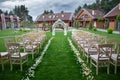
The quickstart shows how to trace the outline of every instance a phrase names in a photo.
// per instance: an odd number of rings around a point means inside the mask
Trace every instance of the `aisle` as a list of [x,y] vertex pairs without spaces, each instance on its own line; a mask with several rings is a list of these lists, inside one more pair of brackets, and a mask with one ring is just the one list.
[[72,50],[71,49],[71,48],[67,39],[68,38],[64,36],[63,33],[64,32],[57,32],[55,37],[52,41],[43,59],[41,63],[38,67],[35,73],[35,77],[31,80],[82,80],[82,70],[80,70],[81,68],[79,63],[78,63],[76,58]]

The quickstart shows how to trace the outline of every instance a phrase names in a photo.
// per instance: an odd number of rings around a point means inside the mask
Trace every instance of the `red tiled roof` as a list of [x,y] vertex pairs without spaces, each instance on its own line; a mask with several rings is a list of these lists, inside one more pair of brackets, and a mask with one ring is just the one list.
[[[99,11],[100,10],[88,9],[84,8],[80,10],[80,11],[76,16],[76,17],[80,16],[78,15],[81,14],[81,13],[84,9],[86,11],[88,15],[92,17],[92,19],[97,19],[99,17],[103,17],[104,16],[103,12]],[[94,11],[94,14],[92,14],[92,11]]]
[[72,13],[57,13],[53,14],[43,14],[38,17],[37,21],[55,21],[59,19],[64,20],[71,20],[72,18]]
[[120,3],[116,6],[103,17],[113,17],[118,15],[119,13],[120,15],[120,8],[119,10]]

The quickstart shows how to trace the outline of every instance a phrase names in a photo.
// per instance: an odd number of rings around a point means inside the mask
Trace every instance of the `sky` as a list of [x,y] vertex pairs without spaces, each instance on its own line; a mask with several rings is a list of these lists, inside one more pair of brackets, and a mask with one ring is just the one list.
[[16,4],[16,6],[19,5],[24,5],[28,8],[29,12],[29,13],[33,18],[33,20],[36,20],[37,16],[41,15],[44,11],[45,10],[53,10],[54,13],[60,13],[62,11],[67,12],[71,12],[73,13],[78,6],[82,6],[86,3],[89,4],[93,4],[91,3],[95,2],[95,0],[0,0],[0,9],[2,9],[4,11],[8,10],[8,11],[12,10],[15,6]]

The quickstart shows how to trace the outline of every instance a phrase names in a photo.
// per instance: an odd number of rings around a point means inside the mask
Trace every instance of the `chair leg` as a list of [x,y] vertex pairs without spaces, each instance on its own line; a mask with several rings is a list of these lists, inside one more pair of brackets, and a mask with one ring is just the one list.
[[11,62],[10,67],[11,72],[13,68],[12,63]]
[[109,69],[110,63],[108,63],[107,70],[107,74],[109,74]]
[[4,71],[4,63],[2,63],[2,71]]
[[34,59],[34,51],[32,51],[32,59]]
[[22,60],[20,60],[20,68],[22,72]]
[[97,62],[96,71],[96,75],[98,75],[98,64]]
[[10,59],[10,68],[11,72],[13,68],[12,64],[12,61]]
[[115,62],[115,75],[117,72],[117,62]]

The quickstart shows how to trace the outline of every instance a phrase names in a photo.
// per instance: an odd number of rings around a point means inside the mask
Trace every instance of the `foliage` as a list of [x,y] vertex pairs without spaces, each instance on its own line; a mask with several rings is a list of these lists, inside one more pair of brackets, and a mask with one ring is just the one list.
[[92,30],[93,27],[92,22],[93,21],[90,21],[89,26],[89,30]]
[[113,33],[113,29],[112,28],[108,28],[107,31],[108,34],[112,34]]
[[103,22],[105,20],[101,17],[100,17],[96,20],[99,22]]
[[27,22],[24,20],[22,21],[21,22],[22,27],[25,27]]
[[15,6],[15,8],[13,10],[14,15],[16,15],[23,19],[23,20],[30,21],[30,22],[33,21],[32,18],[33,17],[29,15],[29,11],[27,7],[24,6],[26,5],[22,5],[18,6]]
[[7,22],[7,28],[11,28],[11,22]]
[[120,13],[118,16],[117,14],[116,20],[120,21]]
[[93,30],[93,31],[97,31],[97,29],[94,25]]
[[[101,12],[107,13],[120,2],[120,0],[96,0],[96,2],[91,4],[86,4],[86,2],[83,6],[83,8],[93,9],[97,9],[103,11]],[[79,12],[80,11],[80,8],[79,11],[78,10],[78,8],[81,6],[77,6],[79,7],[75,10],[74,14],[75,13]]]
[[48,11],[50,10],[44,10],[43,14],[53,14],[54,13],[53,10]]
[[77,20],[75,20],[74,25],[74,27],[78,29],[79,27],[79,21]]
[[81,7],[81,6],[78,6],[77,10],[76,8],[74,13],[75,15],[80,11]]
[[107,20],[105,24],[105,28],[108,28],[109,26],[109,20]]

